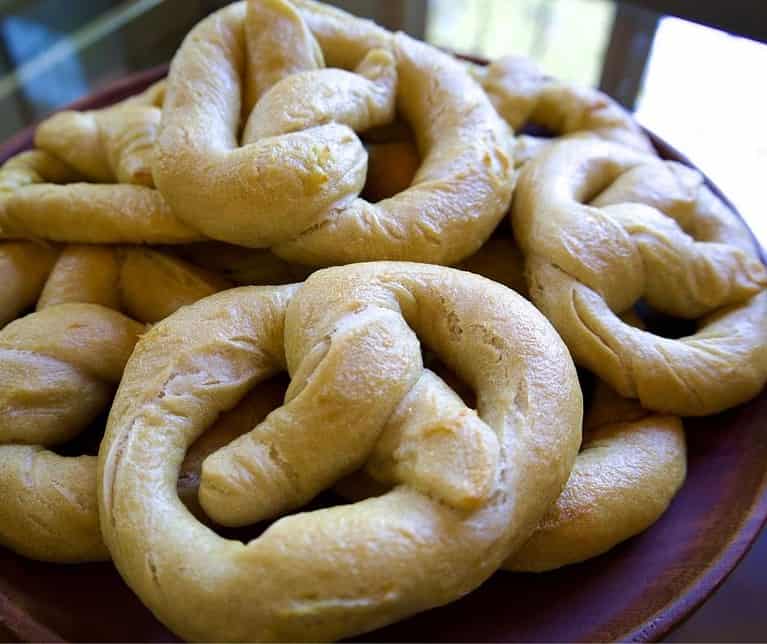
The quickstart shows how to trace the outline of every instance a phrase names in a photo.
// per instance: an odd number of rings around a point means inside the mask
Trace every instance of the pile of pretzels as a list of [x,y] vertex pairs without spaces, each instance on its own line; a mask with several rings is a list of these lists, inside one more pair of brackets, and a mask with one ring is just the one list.
[[[767,273],[746,227],[693,168],[661,159],[632,117],[605,95],[546,77],[526,59],[508,58],[478,66],[313,0],[249,0],[229,5],[198,23],[177,51],[166,80],[103,110],[57,113],[37,127],[33,148],[4,162],[0,175],[0,544],[26,557],[60,563],[110,560],[143,603],[176,634],[189,640],[310,641],[346,638],[458,599],[500,570],[541,572],[589,559],[648,528],[662,515],[685,479],[686,457],[682,417],[714,414],[755,397],[767,382]],[[221,536],[222,528],[260,523],[261,534],[246,543]],[[695,322],[682,337],[662,336],[664,315]],[[324,490],[332,490],[336,505],[300,512]],[[547,137],[519,134],[532,124]]]

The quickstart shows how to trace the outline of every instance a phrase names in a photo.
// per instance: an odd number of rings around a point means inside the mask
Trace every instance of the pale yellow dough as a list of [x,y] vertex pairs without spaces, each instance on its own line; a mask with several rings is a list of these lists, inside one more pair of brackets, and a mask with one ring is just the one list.
[[0,543],[30,558],[66,563],[107,559],[108,554],[101,538],[96,503],[96,460],[93,456],[63,457],[44,449],[70,440],[92,424],[109,406],[126,361],[145,326],[119,313],[118,309],[141,321],[156,322],[183,306],[229,286],[226,280],[154,250],[132,247],[71,246],[64,249],[51,272],[38,303],[38,312],[13,322],[0,332],[0,529]]
[[[31,150],[16,155],[0,166],[0,239],[27,239],[79,243],[157,243],[174,244],[194,242],[204,239],[202,235],[181,222],[173,213],[159,192],[144,185],[100,184],[83,183],[83,174],[45,150]],[[79,153],[76,145],[73,154]]]
[[[209,297],[159,323],[141,340],[126,369],[99,453],[99,501],[103,535],[121,575],[152,611],[177,634],[191,640],[329,640],[360,633],[457,598],[479,585],[525,540],[564,486],[580,443],[582,403],[574,367],[564,346],[545,319],[519,295],[484,278],[457,270],[417,264],[380,262],[320,270],[299,286],[239,288]],[[204,461],[199,496],[208,514],[232,524],[272,517],[299,506],[365,461],[380,437],[401,437],[408,446],[393,468],[397,486],[387,495],[360,503],[283,517],[248,544],[223,539],[199,523],[181,504],[173,484],[187,448],[221,412],[233,407],[256,383],[286,368],[293,377],[284,404],[253,429]],[[423,369],[417,335],[478,392],[478,411],[467,408],[438,377]]]
[[66,302],[95,303],[121,311],[134,319],[151,323],[159,321],[183,306],[231,286],[230,282],[214,273],[193,266],[180,259],[152,249],[138,247],[71,245],[63,250],[45,285],[37,305],[38,310]]
[[81,112],[68,110],[56,113],[38,125],[35,135],[35,146],[63,160],[90,181],[105,183],[124,183],[137,184],[153,187],[151,168],[157,131],[160,121],[162,101],[164,96],[164,81],[159,81],[143,92],[103,109]]
[[642,532],[655,523],[664,512],[684,481],[686,472],[686,452],[684,431],[679,417],[649,413],[636,403],[622,399],[604,385],[600,385],[584,423],[584,441],[564,491],[546,514],[531,538],[503,564],[506,570],[543,572],[589,559]]
[[[0,544],[28,558],[59,563],[76,563],[110,559],[102,539],[98,518],[96,470],[96,458],[92,456],[63,457],[40,445],[8,444],[0,437]],[[66,304],[57,312],[50,310],[32,315],[19,321],[14,339],[8,343],[0,331],[0,346],[7,344],[20,351],[29,351],[36,345],[30,341],[33,327],[40,327],[55,340],[63,333],[70,333],[71,323],[80,324],[83,334],[93,333],[78,346],[81,352],[97,351],[104,346],[96,338],[105,332],[112,335],[111,341],[125,360],[142,327],[118,314],[92,304],[78,305]],[[189,507],[201,514],[197,500],[200,465],[207,456],[230,439],[249,430],[279,403],[280,383],[265,383],[233,410],[224,415],[191,447],[181,468],[178,484],[179,494]],[[54,368],[56,361],[49,347],[35,359],[44,362],[49,375],[58,377],[58,381],[45,392],[60,399],[55,411],[60,421],[67,414],[66,405],[72,410],[82,403],[82,385],[89,377],[70,362],[60,363],[58,372]],[[18,401],[6,411],[33,415],[44,410]],[[5,389],[13,385],[7,381],[8,369],[0,364],[0,381]],[[84,428],[102,407],[97,404],[87,418],[81,418],[79,424]],[[119,377],[115,371],[109,390],[113,390]],[[21,387],[17,387],[10,397],[22,395]],[[0,351],[0,360],[7,356],[4,346]]]
[[73,562],[104,559],[108,556],[100,537],[95,499],[95,457],[84,456],[72,458],[59,456],[43,448],[62,443],[78,434],[108,407],[126,362],[144,326],[114,311],[94,304],[63,304],[27,316],[9,324],[0,333],[0,447],[0,543],[28,557],[52,561]]
[[[624,146],[594,141],[565,141],[554,144],[522,169],[511,215],[515,236],[525,256],[531,299],[554,324],[578,362],[590,369],[625,397],[637,398],[646,409],[683,415],[708,415],[741,403],[758,394],[767,380],[767,272],[759,260],[747,229],[704,183],[699,173],[685,166],[634,153]],[[635,328],[619,319],[641,298],[657,310],[678,317],[700,319],[699,331],[685,338],[669,339]]]
[[[479,248],[502,217],[510,201],[513,172],[509,156],[510,134],[479,87],[455,59],[402,34],[388,35],[353,64],[355,72],[323,67],[323,38],[314,39],[311,20],[303,21],[303,2],[296,8],[284,0],[232,4],[200,23],[185,40],[171,65],[154,170],[155,181],[178,216],[213,238],[254,247],[270,247],[282,258],[310,265],[324,265],[374,259],[407,259],[440,263],[458,262]],[[394,116],[396,106],[415,131],[422,164],[409,188],[374,205],[357,197],[365,184],[367,155],[355,132],[391,122]],[[248,118],[241,141],[237,137],[242,110]],[[348,15],[343,21],[351,25],[356,19]],[[370,44],[364,37],[357,50]]]
[[[532,60],[519,56],[506,56],[486,66],[469,65],[469,70],[484,88],[498,112],[514,130],[518,131],[528,124],[546,127],[557,137],[595,138],[621,144],[643,153],[655,154],[652,144],[630,113],[607,95],[593,88],[577,86],[545,75]],[[519,138],[515,151],[515,163],[520,166],[550,144],[553,140],[524,135]]]

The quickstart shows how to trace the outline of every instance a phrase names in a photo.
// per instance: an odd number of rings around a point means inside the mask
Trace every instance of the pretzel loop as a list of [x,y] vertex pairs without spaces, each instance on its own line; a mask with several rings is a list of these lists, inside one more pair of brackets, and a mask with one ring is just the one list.
[[[571,140],[554,145],[526,167],[520,178],[512,221],[516,237],[526,257],[530,296],[557,328],[578,361],[612,385],[622,395],[639,399],[645,408],[685,415],[706,415],[746,401],[760,390],[767,379],[767,272],[755,254],[753,244],[735,215],[712,194],[695,171],[635,153],[617,145]],[[679,317],[702,318],[698,332],[682,339],[663,338],[626,324],[619,318],[641,297],[658,310]]]
[[6,326],[0,333],[0,494],[4,500],[0,512],[0,543],[30,558],[67,563],[108,559],[98,524],[96,493],[96,459],[92,456],[62,456],[46,449],[64,443],[82,433],[108,409],[127,360],[145,326],[116,311],[123,310],[143,321],[157,321],[181,307],[229,285],[223,280],[158,252],[140,248],[71,246],[63,250],[51,271],[38,304],[38,311]]
[[[513,173],[508,155],[509,135],[481,90],[452,58],[405,36],[381,31],[371,40],[361,31],[355,51],[365,54],[354,62],[355,72],[324,68],[310,19],[304,22],[304,4],[294,5],[282,0],[233,4],[200,23],[183,43],[171,67],[154,171],[157,184],[179,217],[214,238],[255,247],[272,247],[275,253],[290,260],[315,266],[391,257],[448,264],[475,252],[492,231],[509,203]],[[409,189],[373,205],[358,197],[364,185],[367,154],[354,132],[389,123],[394,118],[395,94],[398,108],[418,133],[423,164]],[[244,134],[237,140],[241,112],[248,116]]]

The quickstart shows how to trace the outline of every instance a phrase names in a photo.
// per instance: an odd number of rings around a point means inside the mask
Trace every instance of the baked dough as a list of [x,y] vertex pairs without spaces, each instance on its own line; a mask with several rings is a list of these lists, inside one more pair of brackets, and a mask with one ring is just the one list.
[[[630,113],[607,95],[596,89],[578,86],[544,75],[532,60],[521,56],[506,56],[486,66],[468,64],[471,73],[484,88],[498,112],[517,133],[526,125],[532,124],[546,128],[557,136],[595,138],[621,144],[643,153],[655,155],[652,144]],[[552,141],[534,136],[522,136],[515,155],[515,164],[520,165],[531,158]]]
[[[144,326],[115,311],[120,309],[138,320],[156,322],[181,307],[229,286],[226,280],[159,252],[137,247],[70,246],[64,249],[52,270],[38,304],[38,312],[11,323],[0,332],[0,499],[0,543],[27,557],[58,562],[106,560],[109,556],[101,538],[96,503],[96,460],[94,456],[64,457],[45,449],[76,437],[109,407],[124,366]],[[232,435],[229,421],[214,430],[214,434]],[[181,474],[188,488],[193,462]],[[190,451],[190,458],[200,460],[199,447]]]
[[686,452],[684,432],[680,418],[675,416],[654,414],[643,409],[635,402],[623,399],[600,383],[584,423],[584,438],[582,447],[563,493],[544,517],[533,536],[503,564],[506,570],[543,572],[589,559],[644,531],[660,518],[683,483],[686,475]]
[[0,305],[0,328],[17,317],[26,310],[32,308],[37,300],[58,255],[58,250],[48,244],[29,242],[5,242],[0,244]]
[[[520,296],[500,285],[462,271],[418,264],[380,262],[320,270],[298,287],[243,287],[212,296],[163,320],[141,340],[126,369],[99,455],[99,501],[103,535],[121,575],[155,615],[183,638],[206,640],[328,640],[363,632],[455,599],[481,584],[529,534],[563,487],[580,442],[581,394],[567,351],[544,318]],[[364,462],[379,437],[403,435],[409,446],[396,465],[397,488],[384,496],[364,502],[281,518],[250,544],[223,539],[203,526],[181,506],[173,484],[186,449],[220,412],[233,407],[254,384],[286,368],[292,377],[285,404],[249,433],[208,458],[203,465],[200,498],[207,512],[231,524],[271,517],[298,506]],[[424,370],[415,332],[478,391],[478,413],[465,407],[437,377]]]
[[198,268],[165,253],[142,247],[121,247],[70,245],[63,250],[46,283],[37,305],[38,310],[67,302],[94,303],[121,311],[136,320],[153,323],[165,318],[182,306],[187,305],[216,292],[230,287],[231,283],[214,273]]
[[155,141],[160,120],[162,102],[164,95],[164,81],[160,81],[139,94],[102,109],[80,112],[69,110],[56,113],[38,125],[34,141],[36,147],[60,158],[90,181],[104,183],[125,183],[154,187],[151,171]]
[[[271,247],[280,257],[309,265],[323,265],[384,258],[453,263],[473,253],[487,239],[509,205],[513,173],[509,156],[510,135],[484,94],[455,59],[400,33],[386,38],[386,48],[368,50],[352,72],[322,67],[322,51],[299,13],[284,0],[232,4],[201,22],[184,41],[171,66],[154,171],[157,185],[180,217],[213,238],[254,247]],[[355,133],[393,120],[395,92],[398,109],[418,133],[418,146],[423,162],[410,189],[374,205],[357,198],[365,182],[367,154]],[[248,117],[241,143],[236,137],[242,109]]]
[[128,243],[177,244],[201,241],[205,237],[180,221],[171,210],[159,191],[139,185],[73,183],[62,185],[44,183],[25,187],[8,196],[0,212],[0,239],[37,239],[68,243],[117,244]]
[[82,174],[51,154],[42,150],[31,150],[16,155],[0,166],[0,239],[29,239],[81,243],[164,243],[169,244],[188,243],[202,240],[204,236],[179,221],[158,191],[141,185],[103,184],[82,183]]
[[[96,460],[94,456],[62,456],[39,445],[22,444],[18,437],[28,435],[27,428],[38,424],[40,418],[61,422],[71,417],[77,434],[108,406],[125,362],[143,327],[119,314],[94,304],[63,304],[56,308],[33,314],[15,322],[0,334],[0,404],[3,410],[0,426],[0,544],[28,558],[59,563],[72,563],[107,560],[110,556],[102,540],[98,518]],[[196,511],[200,462],[228,439],[250,429],[278,404],[279,383],[265,383],[232,411],[224,415],[191,447],[181,468],[178,484],[180,497]],[[101,350],[112,350],[110,372],[93,375],[91,362],[97,364]],[[52,431],[38,438],[45,445],[61,442]],[[34,375],[39,375],[45,386],[38,389]],[[85,355],[87,359],[72,360],[79,355]],[[73,332],[77,336],[72,347]]]
[[27,557],[55,561],[99,560],[109,557],[100,537],[94,491],[96,486],[94,457],[61,457],[43,447],[63,443],[79,433],[107,408],[127,360],[144,326],[114,311],[92,304],[66,304],[26,316],[7,325],[0,334],[0,448],[0,543]]
[[[552,146],[522,169],[511,217],[515,236],[525,256],[531,299],[557,328],[579,364],[584,365],[626,397],[637,398],[646,409],[682,415],[708,415],[741,403],[758,394],[767,380],[767,272],[759,260],[748,232],[731,210],[714,195],[697,172],[680,164],[634,153],[624,146],[594,141],[563,141]],[[619,318],[641,298],[657,310],[678,317],[701,318],[698,332],[686,337],[671,340],[628,325]]]

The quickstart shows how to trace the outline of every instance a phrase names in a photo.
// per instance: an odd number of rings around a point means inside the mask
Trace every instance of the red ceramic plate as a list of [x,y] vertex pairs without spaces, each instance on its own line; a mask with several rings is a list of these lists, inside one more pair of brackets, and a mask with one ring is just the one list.
[[[497,573],[479,589],[459,601],[369,634],[362,639],[377,641],[553,641],[656,640],[664,635],[709,596],[741,560],[767,518],[767,390],[757,400],[714,417],[686,421],[689,452],[687,481],[664,516],[651,529],[602,556],[582,564],[542,575]],[[0,548],[0,635],[4,626],[8,637],[40,641],[175,641],[175,637],[147,611],[110,564],[60,566],[29,561]],[[79,109],[102,107],[141,90],[166,73],[164,67],[136,75],[74,104]],[[0,150],[0,161],[31,145],[31,129],[11,139]],[[657,137],[652,137],[660,155],[688,163],[684,157]]]

